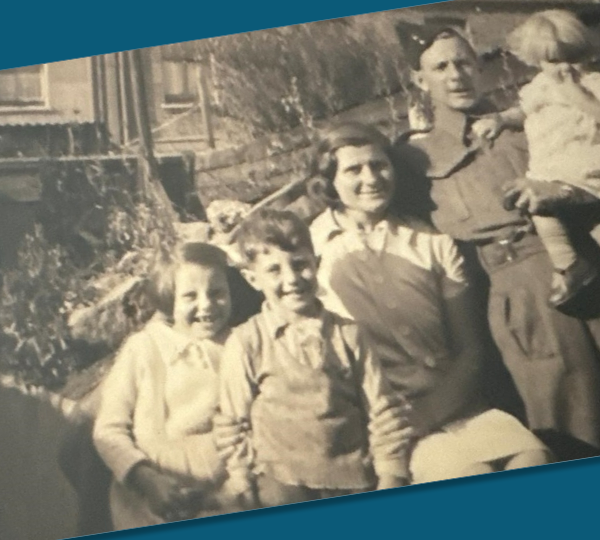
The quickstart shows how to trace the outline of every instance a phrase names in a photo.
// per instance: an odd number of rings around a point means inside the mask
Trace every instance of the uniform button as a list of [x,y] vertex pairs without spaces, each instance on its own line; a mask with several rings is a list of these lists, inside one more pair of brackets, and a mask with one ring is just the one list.
[[395,301],[391,300],[386,300],[385,303],[385,305],[388,309],[393,310],[397,308],[398,307]]
[[361,251],[358,255],[358,259],[362,262],[367,262],[368,258],[368,256],[366,252],[365,251]]
[[412,334],[412,330],[407,326],[401,326],[399,330],[401,335],[405,337],[407,337],[411,335]]
[[437,366],[437,362],[435,358],[431,356],[426,356],[423,361],[426,367],[430,368],[431,369],[435,368]]
[[384,283],[384,278],[382,275],[378,274],[376,274],[373,279],[374,279],[375,283],[380,285]]

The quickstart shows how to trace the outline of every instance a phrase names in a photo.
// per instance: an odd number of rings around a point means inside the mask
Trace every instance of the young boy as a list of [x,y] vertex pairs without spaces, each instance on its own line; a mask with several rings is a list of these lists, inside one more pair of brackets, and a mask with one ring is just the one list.
[[230,486],[246,506],[273,506],[408,484],[405,450],[412,433],[406,418],[406,407],[391,399],[378,362],[364,342],[356,325],[325,310],[317,298],[316,260],[308,228],[294,213],[264,209],[242,226],[237,237],[239,250],[245,265],[243,272],[250,283],[265,295],[262,312],[236,329],[226,344],[220,375],[220,407],[224,420],[240,427],[249,421],[251,429],[233,449],[227,464]]

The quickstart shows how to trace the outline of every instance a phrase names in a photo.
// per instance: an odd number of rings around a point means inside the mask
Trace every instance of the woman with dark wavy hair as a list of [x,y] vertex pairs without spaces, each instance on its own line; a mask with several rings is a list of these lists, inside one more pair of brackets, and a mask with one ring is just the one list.
[[312,223],[311,231],[315,248],[320,258],[319,280],[323,290],[322,299],[327,308],[354,319],[363,326],[381,360],[384,371],[396,391],[407,395],[412,402],[419,438],[416,442],[410,465],[413,482],[418,483],[546,463],[551,459],[545,446],[512,416],[487,406],[481,397],[479,377],[483,350],[478,327],[473,319],[463,261],[453,240],[413,218],[396,218],[388,211],[396,189],[396,177],[389,141],[376,129],[361,124],[352,123],[341,125],[323,134],[315,155],[315,174],[319,180],[315,187],[329,207]]

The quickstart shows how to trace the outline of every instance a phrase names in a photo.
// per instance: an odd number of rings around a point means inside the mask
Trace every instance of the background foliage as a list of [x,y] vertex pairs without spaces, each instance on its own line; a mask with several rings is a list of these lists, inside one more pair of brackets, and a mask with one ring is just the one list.
[[338,19],[235,35],[194,42],[199,54],[210,57],[213,86],[213,96],[219,114],[251,124],[254,136],[280,131],[303,125],[310,128],[314,120],[323,118],[378,97],[401,91],[405,75],[398,59],[401,55],[392,27],[383,14],[366,18]]
[[70,373],[88,365],[116,348],[124,337],[148,318],[151,313],[140,287],[135,287],[121,299],[119,307],[88,322],[84,332],[86,339],[73,338],[68,319],[75,310],[91,307],[116,286],[134,276],[145,276],[153,251],[159,246],[172,244],[175,240],[156,202],[135,194],[136,171],[125,164],[107,167],[101,162],[85,163],[63,162],[48,164],[43,173],[43,203],[35,230],[22,243],[16,267],[2,273],[2,295],[0,303],[0,326],[4,331],[0,338],[0,370],[16,377],[20,382],[54,388],[62,386]]

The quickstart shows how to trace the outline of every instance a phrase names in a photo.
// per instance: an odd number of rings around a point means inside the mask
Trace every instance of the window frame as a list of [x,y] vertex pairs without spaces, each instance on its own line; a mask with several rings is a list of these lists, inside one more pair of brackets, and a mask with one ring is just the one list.
[[185,111],[193,108],[199,106],[200,98],[198,91],[199,80],[196,80],[195,93],[189,101],[173,102],[168,102],[167,97],[165,77],[164,64],[168,62],[175,63],[182,63],[189,67],[186,69],[193,69],[195,77],[199,79],[200,73],[200,62],[195,60],[189,60],[183,59],[179,60],[175,60],[168,58],[161,57],[161,79],[162,83],[161,87],[161,107],[166,110],[171,111]]
[[[49,94],[49,87],[48,64],[38,64],[41,68],[39,75],[40,76],[41,90],[40,101],[33,104],[27,104],[25,103],[17,105],[13,104],[9,105],[4,105],[0,97],[0,113],[14,113],[37,112],[50,111]],[[22,67],[34,67],[32,66],[21,66],[8,69],[19,69]]]

